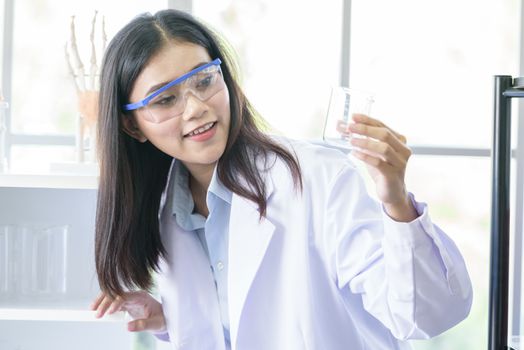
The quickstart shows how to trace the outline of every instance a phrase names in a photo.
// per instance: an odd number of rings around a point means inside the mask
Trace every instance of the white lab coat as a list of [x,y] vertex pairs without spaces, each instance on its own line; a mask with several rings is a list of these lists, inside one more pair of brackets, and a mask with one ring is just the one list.
[[[338,151],[297,141],[282,141],[295,151],[302,169],[304,188],[302,194],[295,192],[288,168],[278,159],[269,171],[265,171],[268,207],[267,217],[260,220],[256,204],[235,194],[232,199],[229,232],[229,254],[228,289],[231,347],[240,350],[350,349],[355,350],[405,349],[410,347],[403,340],[437,335],[461,321],[469,314],[472,298],[472,289],[463,259],[453,242],[437,227],[431,223],[424,204],[415,203],[421,216],[412,223],[395,223],[383,211],[380,205],[370,198],[363,182],[351,161]],[[225,348],[216,289],[209,261],[196,233],[185,231],[178,226],[166,199],[167,188],[163,195],[159,214],[162,239],[169,255],[168,259],[162,261],[158,284],[170,339],[175,349],[200,350],[221,350]]]

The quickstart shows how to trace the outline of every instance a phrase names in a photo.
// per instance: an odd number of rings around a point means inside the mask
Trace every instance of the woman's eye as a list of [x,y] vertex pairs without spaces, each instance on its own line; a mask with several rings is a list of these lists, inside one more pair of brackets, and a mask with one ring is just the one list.
[[169,106],[173,105],[176,99],[176,96],[174,95],[170,95],[166,96],[163,96],[153,102],[154,105],[161,107]]
[[212,82],[212,77],[213,76],[209,75],[204,78],[198,81],[197,85],[196,87],[200,89],[205,88],[207,88]]

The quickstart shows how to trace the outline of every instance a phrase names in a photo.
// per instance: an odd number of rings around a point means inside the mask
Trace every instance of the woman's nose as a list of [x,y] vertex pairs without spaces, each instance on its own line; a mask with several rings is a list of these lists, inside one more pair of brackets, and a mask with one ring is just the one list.
[[188,94],[184,97],[185,103],[185,108],[183,114],[183,120],[189,120],[193,118],[197,118],[204,114],[208,109],[207,105],[196,96],[191,93],[186,93]]

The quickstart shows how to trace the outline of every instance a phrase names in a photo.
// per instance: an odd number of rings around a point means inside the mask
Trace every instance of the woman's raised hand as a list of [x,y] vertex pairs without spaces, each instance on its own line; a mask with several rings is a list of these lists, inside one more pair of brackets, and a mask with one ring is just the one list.
[[389,216],[395,220],[407,222],[415,219],[418,215],[407,193],[404,180],[407,163],[412,151],[406,146],[406,138],[393,130],[378,120],[362,114],[354,114],[352,118],[354,122],[349,124],[349,132],[366,137],[364,138],[352,137],[350,142],[353,147],[352,154],[357,158],[365,162],[376,185],[377,194]]

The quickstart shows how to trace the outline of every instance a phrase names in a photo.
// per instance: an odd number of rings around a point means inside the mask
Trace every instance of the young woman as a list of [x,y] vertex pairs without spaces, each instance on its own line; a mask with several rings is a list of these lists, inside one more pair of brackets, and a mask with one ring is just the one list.
[[[369,138],[353,138],[354,156],[367,164],[375,183],[380,204],[370,198],[351,160],[338,151],[302,142],[268,136],[260,129],[261,121],[238,86],[228,50],[215,34],[188,14],[168,9],[153,15],[145,14],[134,19],[117,34],[107,49],[101,76],[99,133],[101,170],[96,225],[96,265],[102,293],[92,305],[98,316],[126,309],[135,319],[128,324],[129,331],[149,330],[179,349],[405,349],[408,345],[402,340],[435,336],[466,318],[472,301],[471,285],[462,256],[450,238],[430,221],[425,204],[419,203],[405,190],[404,175],[410,152],[403,137],[375,119],[356,114],[350,131]],[[161,300],[157,301],[147,292],[153,285],[154,275]]]

